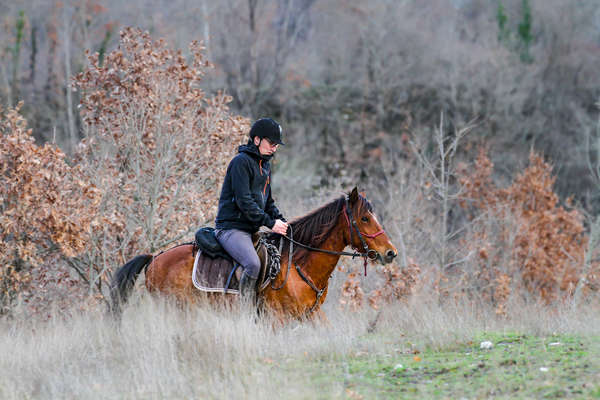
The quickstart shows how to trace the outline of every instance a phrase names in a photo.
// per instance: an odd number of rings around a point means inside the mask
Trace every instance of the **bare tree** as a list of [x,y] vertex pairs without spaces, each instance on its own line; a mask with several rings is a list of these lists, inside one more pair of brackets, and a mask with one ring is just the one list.
[[73,112],[74,108],[72,91],[69,82],[72,75],[71,66],[72,58],[71,51],[72,33],[73,29],[72,25],[73,11],[70,6],[64,6],[62,16],[63,21],[61,33],[63,49],[65,72],[65,76],[64,80],[65,84],[66,110],[68,125],[69,148],[74,149],[78,141],[78,136],[76,130],[75,117]]
[[218,19],[228,22],[213,28],[212,50],[217,68],[223,71],[227,90],[232,94],[239,109],[258,116],[267,105],[277,102],[278,91],[281,87],[281,81],[285,75],[286,66],[298,42],[301,32],[305,31],[310,8],[315,0],[287,0],[280,3],[266,0],[236,0],[217,9],[215,13]]
[[[579,304],[581,300],[583,289],[590,283],[588,277],[594,265],[597,265],[600,260],[598,257],[598,251],[600,247],[600,215],[590,216],[590,231],[583,264],[573,296],[573,307],[576,308]],[[600,120],[599,118],[594,130],[584,130],[585,140],[585,150],[588,169],[596,185],[595,190],[597,193],[600,189]],[[600,108],[600,102],[595,104]]]
[[457,237],[460,229],[453,230],[449,229],[449,218],[451,203],[460,199],[462,187],[454,187],[455,175],[454,159],[457,153],[459,143],[475,126],[473,121],[463,128],[456,131],[451,135],[446,134],[444,116],[442,112],[439,125],[436,132],[435,143],[436,155],[432,162],[423,147],[414,143],[412,144],[413,150],[419,161],[428,173],[432,192],[441,205],[441,216],[439,231],[439,237],[436,244],[439,249],[439,267],[442,272],[452,266],[464,261],[449,256],[449,242]]

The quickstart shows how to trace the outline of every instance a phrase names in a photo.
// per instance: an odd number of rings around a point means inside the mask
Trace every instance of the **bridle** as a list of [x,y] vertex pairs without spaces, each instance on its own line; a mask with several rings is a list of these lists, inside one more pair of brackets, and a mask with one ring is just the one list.
[[[288,254],[288,263],[285,277],[283,283],[277,288],[271,286],[272,290],[281,290],[286,284],[290,268],[292,262],[293,246],[295,244],[308,250],[334,255],[355,257],[362,257],[364,260],[364,275],[367,276],[367,266],[368,260],[373,260],[377,259],[378,253],[374,250],[369,248],[364,237],[373,238],[385,233],[384,229],[373,234],[368,234],[361,232],[353,215],[351,208],[348,203],[348,198],[344,196],[344,204],[342,210],[346,221],[348,225],[350,246],[357,251],[352,253],[343,251],[339,252],[312,247],[298,242],[293,239],[293,233],[291,225],[289,226],[290,236],[284,235],[280,235],[284,238],[290,241],[290,248]],[[327,285],[322,289],[318,289],[312,280],[302,271],[298,265],[295,265],[296,270],[305,283],[315,291],[316,295],[316,301],[307,313],[308,314],[312,313],[319,303],[320,298],[325,292]],[[353,231],[356,233],[363,247],[363,252],[358,252],[353,243]],[[282,240],[279,247],[282,248]]]
[[360,253],[364,258],[364,271],[366,276],[367,259],[374,260],[377,258],[377,252],[374,250],[369,248],[364,238],[365,237],[371,238],[375,238],[380,235],[385,233],[383,229],[373,234],[367,234],[360,231],[354,218],[351,209],[348,205],[348,200],[349,199],[345,198],[345,203],[343,207],[344,215],[346,219],[349,229],[350,237],[350,241],[351,247],[353,242],[352,239],[352,227],[357,235],[363,247],[364,253]]

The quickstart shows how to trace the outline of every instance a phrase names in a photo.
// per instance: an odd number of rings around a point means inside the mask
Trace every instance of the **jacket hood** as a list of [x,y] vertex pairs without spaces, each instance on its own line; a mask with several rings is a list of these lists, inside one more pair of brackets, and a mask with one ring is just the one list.
[[265,161],[270,161],[273,157],[273,155],[261,155],[257,146],[251,141],[250,141],[245,145],[239,146],[238,151],[239,153],[243,152],[251,155],[258,159],[261,159]]

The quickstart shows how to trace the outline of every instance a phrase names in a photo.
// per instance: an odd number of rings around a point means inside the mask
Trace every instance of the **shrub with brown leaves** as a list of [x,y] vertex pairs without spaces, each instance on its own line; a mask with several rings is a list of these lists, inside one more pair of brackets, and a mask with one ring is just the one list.
[[[412,259],[408,259],[408,265],[401,267],[395,263],[378,267],[374,269],[377,275],[377,288],[373,290],[369,291],[367,298],[369,307],[377,309],[384,304],[405,300],[415,292],[420,281],[420,277],[421,269]],[[351,311],[358,311],[364,306],[365,294],[361,286],[361,280],[359,274],[353,271],[349,271],[343,284],[339,301],[340,306]],[[343,271],[346,269],[342,268],[339,270]]]
[[339,301],[341,307],[344,307],[352,311],[358,311],[362,307],[364,298],[364,293],[360,285],[360,281],[355,272],[352,272],[348,274],[347,278],[342,287],[342,292]]
[[369,296],[369,305],[373,308],[378,309],[382,304],[400,300],[405,300],[413,293],[416,288],[421,270],[414,261],[410,260],[410,264],[403,268],[394,263],[384,266],[377,270],[378,274],[383,277],[383,283],[380,288],[373,291]]
[[82,204],[94,204],[98,192],[84,183],[81,170],[66,163],[64,153],[56,146],[48,143],[43,146],[36,144],[26,121],[19,113],[22,102],[14,109],[9,109],[5,114],[0,110],[0,211],[0,314],[7,312],[19,294],[29,295],[29,284],[32,278],[33,268],[42,266],[46,258],[58,256],[64,260],[69,259],[84,249],[87,236],[87,227],[91,219],[90,212],[80,212]]
[[547,303],[570,295],[578,282],[587,241],[585,234],[582,214],[576,210],[568,210],[559,204],[558,196],[553,191],[554,178],[552,174],[552,167],[539,155],[531,152],[528,167],[518,175],[510,186],[504,189],[496,187],[491,177],[493,165],[482,149],[471,171],[464,170],[460,180],[465,189],[462,206],[469,209],[474,220],[473,237],[466,239],[473,246],[477,243],[475,251],[478,267],[472,278],[478,282],[471,286],[479,290],[496,305],[499,313],[506,313],[505,304],[512,291],[524,289]]

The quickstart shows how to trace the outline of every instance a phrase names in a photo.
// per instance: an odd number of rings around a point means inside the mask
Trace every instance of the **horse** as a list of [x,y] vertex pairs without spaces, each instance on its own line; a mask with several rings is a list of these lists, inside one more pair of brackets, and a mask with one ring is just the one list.
[[[329,280],[341,256],[364,257],[365,275],[368,261],[384,264],[392,262],[397,255],[397,251],[379,222],[370,203],[363,193],[359,194],[356,187],[350,193],[334,200],[311,212],[290,222],[288,232],[293,232],[293,238],[272,233],[266,239],[278,247],[281,243],[281,267],[279,273],[270,284],[258,295],[263,308],[270,310],[280,319],[318,319],[327,320],[321,309],[327,295]],[[196,304],[201,292],[193,286],[191,277],[194,263],[194,244],[181,244],[155,256],[149,254],[139,255],[121,267],[115,274],[111,283],[113,304],[118,305],[125,302],[139,274],[145,269],[145,285],[150,292],[165,294],[183,303]],[[222,293],[214,295],[231,299],[238,295]],[[354,253],[342,251],[349,246],[355,249]]]

